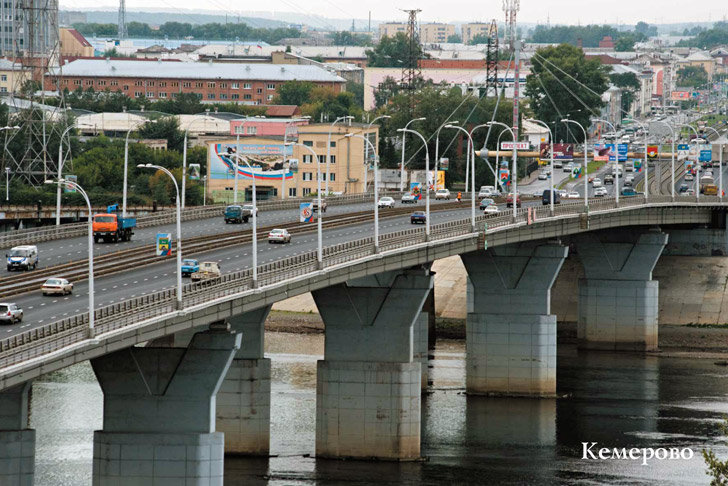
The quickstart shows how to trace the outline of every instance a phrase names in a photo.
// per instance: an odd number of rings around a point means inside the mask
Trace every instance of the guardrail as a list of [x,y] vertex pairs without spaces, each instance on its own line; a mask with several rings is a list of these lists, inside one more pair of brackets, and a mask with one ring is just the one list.
[[[673,202],[671,196],[653,196],[647,205],[643,196],[621,198],[618,205],[614,199],[591,199],[588,208],[579,202],[558,204],[552,216],[549,205],[517,209],[515,219],[512,211],[476,217],[476,226],[482,235],[482,223],[487,223],[486,235],[530,224],[537,221],[557,220],[589,213],[595,214],[621,211],[642,207],[674,206],[703,207],[722,205],[721,199],[715,196],[702,197],[699,204],[691,198],[678,198]],[[88,339],[88,314],[84,313],[42,326],[11,337],[0,340],[0,369]],[[269,286],[330,267],[369,257],[374,253],[373,238],[369,237],[324,248],[322,266],[318,264],[316,250],[259,266],[257,288]],[[95,310],[96,336],[152,318],[177,312],[175,290],[171,289],[124,301]],[[186,284],[183,289],[183,309],[253,289],[252,269],[223,275],[218,279]],[[424,227],[420,227],[385,234],[380,238],[379,253],[422,244],[426,241]],[[473,230],[470,218],[431,226],[430,242],[461,236],[473,236]]]

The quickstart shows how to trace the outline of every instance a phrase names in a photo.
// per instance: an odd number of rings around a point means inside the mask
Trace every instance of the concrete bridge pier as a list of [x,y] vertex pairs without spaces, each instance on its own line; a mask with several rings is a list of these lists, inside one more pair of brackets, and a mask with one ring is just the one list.
[[652,272],[668,240],[668,235],[658,229],[646,230],[624,230],[578,235],[575,240],[578,253],[584,267],[585,277],[579,281],[577,338],[580,348],[631,351],[655,350],[658,346],[658,298],[659,282],[652,280]]
[[318,362],[317,378],[316,455],[321,458],[345,458],[395,460],[417,460],[420,456],[421,362],[413,360],[413,334],[416,321],[427,322],[422,317],[423,305],[433,285],[433,278],[428,269],[420,267],[401,271],[391,271],[350,281],[313,292],[313,296],[326,327],[325,359]]
[[217,395],[217,431],[225,433],[225,453],[245,455],[269,455],[270,431],[271,360],[264,358],[264,323],[271,309],[270,305],[256,310],[229,318],[231,329],[242,336],[242,342],[226,375],[220,390]]
[[461,255],[468,275],[467,287],[466,356],[466,390],[470,394],[513,396],[551,397],[556,394],[556,316],[550,314],[550,290],[568,253],[568,248],[558,243],[529,242],[506,245]]
[[231,332],[222,324],[214,324],[210,330],[196,333],[187,348],[132,347],[90,360],[104,395],[103,429],[94,433],[93,486],[137,484],[180,484],[200,486],[223,485],[224,436],[215,430],[215,396],[240,344],[241,336]]
[[35,430],[28,428],[29,393],[32,382],[27,382],[0,392],[0,485],[7,486],[33,486],[34,482],[35,450]]

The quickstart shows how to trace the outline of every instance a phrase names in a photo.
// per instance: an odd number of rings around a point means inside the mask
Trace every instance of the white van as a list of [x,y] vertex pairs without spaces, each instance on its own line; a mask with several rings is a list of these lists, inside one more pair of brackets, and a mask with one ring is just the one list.
[[25,245],[21,246],[13,247],[7,255],[6,253],[7,265],[7,269],[8,271],[24,269],[25,270],[33,270],[37,267],[39,258],[38,257],[38,251],[37,246],[29,245]]

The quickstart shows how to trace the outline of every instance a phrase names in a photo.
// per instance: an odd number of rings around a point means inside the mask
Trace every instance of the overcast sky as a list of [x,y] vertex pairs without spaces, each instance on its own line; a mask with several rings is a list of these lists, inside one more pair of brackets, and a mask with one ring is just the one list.
[[[371,0],[363,1],[341,0],[267,0],[263,2],[249,2],[241,0],[127,0],[127,11],[143,8],[158,8],[181,12],[201,9],[233,14],[242,11],[262,10],[263,5],[268,12],[280,11],[301,13],[301,22],[316,25],[316,22],[306,21],[307,15],[314,13],[334,18],[367,18],[370,9],[374,20],[403,20],[405,14],[398,8],[421,8],[420,19],[430,21],[485,21],[495,18],[499,20],[503,19],[502,0],[397,0]],[[703,0],[696,2],[665,0],[611,0],[596,2],[592,0],[521,0],[519,19],[525,22],[545,22],[549,17],[551,23],[577,24],[596,23],[622,23],[633,24],[641,20],[651,23],[704,22],[720,20],[728,14],[728,2],[724,0]],[[61,0],[61,8],[70,9],[97,8],[104,6],[118,8],[118,2],[107,0]]]

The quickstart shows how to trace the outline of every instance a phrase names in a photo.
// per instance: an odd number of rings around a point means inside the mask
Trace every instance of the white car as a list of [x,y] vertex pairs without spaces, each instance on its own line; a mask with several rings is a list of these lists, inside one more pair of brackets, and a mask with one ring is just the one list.
[[62,278],[57,278],[53,277],[48,279],[41,287],[41,291],[44,296],[52,294],[59,294],[61,295],[72,294],[73,290],[73,284],[67,280]]
[[291,236],[289,232],[285,229],[274,229],[269,232],[268,239],[269,243],[291,243]]
[[402,196],[401,201],[402,204],[415,204],[417,203],[417,199],[415,195],[411,193],[407,193]]
[[538,180],[548,180],[549,176],[546,172],[541,172],[538,176]]
[[596,197],[602,197],[607,196],[608,192],[606,188],[604,187],[599,187],[595,189],[593,194],[595,198]]
[[566,199],[577,199],[581,198],[581,196],[578,192],[572,191],[573,192],[568,192],[566,196]]
[[690,173],[687,173],[685,176],[685,181],[693,181],[694,179],[694,175]]
[[381,208],[394,208],[395,206],[395,201],[393,198],[389,197],[381,197],[378,202],[378,207]]
[[438,200],[442,199],[449,200],[450,198],[450,191],[447,189],[441,189],[436,192],[435,199]]
[[602,187],[602,182],[600,178],[594,178],[592,182],[593,187],[596,188]]
[[254,209],[255,213],[256,217],[257,217],[259,210],[259,208],[255,207],[251,204],[247,204],[242,206],[244,212],[246,211],[250,211],[251,216],[252,215]]
[[498,206],[494,205],[489,205],[483,211],[485,215],[492,214],[496,214],[500,212]]
[[572,163],[568,163],[563,166],[563,172],[571,173],[573,170],[574,166]]

